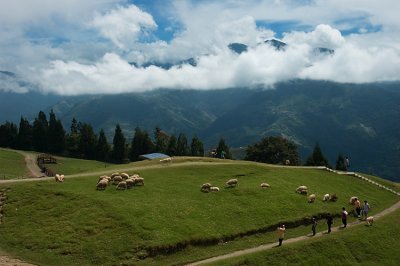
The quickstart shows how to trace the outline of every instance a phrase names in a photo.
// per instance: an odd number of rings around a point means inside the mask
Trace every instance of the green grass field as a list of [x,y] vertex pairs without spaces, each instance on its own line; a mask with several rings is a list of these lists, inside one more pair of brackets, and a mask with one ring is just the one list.
[[20,154],[12,150],[0,149],[0,180],[20,178],[25,175],[27,171],[25,166],[24,157]]
[[[328,212],[338,214],[343,206],[351,208],[348,202],[349,198],[355,195],[368,200],[373,208],[372,213],[382,210],[395,203],[398,197],[371,184],[353,177],[335,174],[325,171],[313,169],[279,168],[258,163],[202,158],[179,158],[170,165],[161,165],[158,161],[133,163],[125,165],[112,165],[105,167],[97,162],[83,162],[67,159],[60,164],[64,172],[72,175],[87,172],[87,176],[69,178],[63,183],[56,183],[52,180],[7,184],[0,184],[7,197],[2,224],[0,226],[0,249],[14,256],[43,265],[152,265],[166,265],[179,264],[260,244],[275,241],[275,225],[282,222],[293,225],[292,236],[301,235],[309,231],[308,226],[293,226],[304,218]],[[105,171],[110,174],[120,168],[130,174],[138,173],[145,178],[145,186],[118,192],[113,185],[102,191],[96,191],[95,188],[99,175],[88,174],[92,171]],[[308,185],[310,193],[316,193],[318,198],[314,204],[307,203],[307,198],[294,192],[299,185]],[[222,189],[216,193],[202,193],[199,186],[207,181]],[[224,189],[224,182],[233,177],[240,179],[237,188]],[[322,202],[322,196],[326,193],[336,193],[339,197],[338,202]],[[269,182],[271,189],[259,188],[261,182]]]

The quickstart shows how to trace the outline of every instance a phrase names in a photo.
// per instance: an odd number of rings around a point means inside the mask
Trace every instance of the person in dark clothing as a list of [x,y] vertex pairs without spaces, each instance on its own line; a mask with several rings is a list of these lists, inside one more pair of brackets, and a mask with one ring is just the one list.
[[315,217],[312,217],[312,231],[314,237],[316,234],[317,221]]
[[282,242],[284,238],[285,232],[285,225],[282,225],[278,227],[277,230],[279,245],[280,247],[282,244]]
[[345,207],[343,207],[342,210],[342,218],[343,228],[346,228],[347,226],[347,217],[348,213],[345,209]]
[[326,218],[328,227],[328,233],[332,232],[331,231],[331,227],[333,223],[333,218],[331,214],[329,212]]

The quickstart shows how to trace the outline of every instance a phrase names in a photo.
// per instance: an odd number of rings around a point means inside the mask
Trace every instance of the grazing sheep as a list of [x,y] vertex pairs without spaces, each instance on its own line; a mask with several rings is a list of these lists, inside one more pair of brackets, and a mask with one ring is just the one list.
[[144,186],[144,178],[140,177],[136,177],[132,180],[134,180],[134,185],[137,186],[135,185],[140,185]]
[[335,202],[339,199],[338,198],[336,194],[332,194],[329,199],[329,201],[334,202]]
[[238,183],[238,179],[231,179],[226,182],[226,187],[236,187]]
[[103,176],[100,176],[98,181],[99,181],[103,179],[108,179],[106,180],[111,181],[111,177],[110,177],[106,175],[101,175]]
[[220,191],[219,187],[210,187],[210,191],[212,192],[216,192]]
[[64,175],[62,175],[56,174],[55,177],[55,181],[58,182],[62,183],[64,180]]
[[261,183],[260,187],[263,188],[268,188],[271,186],[267,183]]
[[359,197],[353,196],[352,196],[349,201],[349,204],[354,205],[358,198]]
[[325,194],[323,198],[323,201],[328,201],[330,199],[330,195],[329,194]]
[[113,180],[112,178],[113,182],[113,185],[116,185],[122,181],[123,181],[123,178],[119,175],[115,176],[114,176]]
[[118,183],[116,189],[119,190],[123,190],[127,189],[127,185],[126,181],[122,181]]
[[110,177],[112,178],[110,179],[114,179],[115,176],[119,176],[120,174],[117,172],[113,173],[112,173]]
[[163,163],[171,163],[172,162],[172,158],[171,157],[167,157],[169,158],[160,159],[160,162]]
[[204,183],[201,187],[201,191],[204,192],[209,192],[211,187],[213,186],[209,183]]
[[128,189],[134,186],[135,184],[135,183],[134,179],[130,178],[126,179],[125,181],[127,185],[127,189]]
[[290,160],[286,159],[288,160],[285,160],[285,165],[290,165]]
[[308,191],[308,190],[307,186],[306,186],[302,185],[304,186],[299,186],[296,190],[296,192],[302,194],[307,195]]
[[123,179],[124,180],[128,179],[129,177],[130,176],[126,173],[121,173],[120,175]]
[[366,218],[367,225],[372,226],[372,225],[374,221],[374,217],[372,216],[370,216]]
[[315,194],[311,194],[310,196],[309,194],[308,201],[310,203],[314,203],[316,198],[316,195]]
[[106,179],[102,179],[97,183],[96,188],[96,190],[105,190],[105,188],[106,188],[108,184],[108,180]]

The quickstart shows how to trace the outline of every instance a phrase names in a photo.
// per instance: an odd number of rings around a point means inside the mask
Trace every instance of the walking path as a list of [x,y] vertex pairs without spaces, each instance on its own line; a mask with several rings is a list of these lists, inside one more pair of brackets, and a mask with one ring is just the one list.
[[[271,243],[269,244],[261,245],[257,247],[236,251],[228,254],[217,256],[203,260],[187,264],[187,266],[191,266],[200,265],[204,264],[211,263],[222,260],[241,256],[261,251],[268,250],[272,248],[277,247],[277,243]],[[400,201],[395,204],[379,213],[374,216],[374,220],[381,218],[383,216],[393,212],[400,209]],[[285,239],[284,242],[285,246],[287,244],[308,240],[311,236],[301,236],[293,238]],[[365,221],[355,221],[348,224],[347,227],[351,227],[359,225],[365,223]],[[311,238],[317,238],[326,236],[326,232],[320,232]],[[332,228],[332,234],[342,230],[339,226]]]

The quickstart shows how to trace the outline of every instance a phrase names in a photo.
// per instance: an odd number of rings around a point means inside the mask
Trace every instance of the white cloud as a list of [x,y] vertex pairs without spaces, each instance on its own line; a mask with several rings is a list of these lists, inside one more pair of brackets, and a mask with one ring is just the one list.
[[97,13],[90,25],[98,29],[103,36],[110,39],[119,49],[126,49],[133,45],[140,35],[144,33],[146,29],[154,30],[157,26],[151,15],[141,10],[137,7],[133,5],[125,7],[118,7],[110,11],[103,15]]

